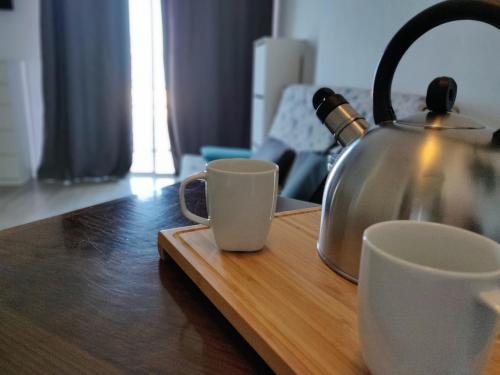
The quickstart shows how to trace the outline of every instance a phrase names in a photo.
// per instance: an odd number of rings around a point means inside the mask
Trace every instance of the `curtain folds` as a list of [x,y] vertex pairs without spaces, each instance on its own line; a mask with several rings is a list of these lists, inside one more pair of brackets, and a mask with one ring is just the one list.
[[200,146],[209,145],[248,147],[250,138],[251,94],[253,42],[260,37],[270,34],[272,22],[272,0],[212,0],[208,1],[186,0],[162,0],[162,8],[164,35],[164,55],[167,92],[169,133],[175,165],[178,170],[181,155],[185,153],[199,153]]
[[128,0],[44,0],[40,2],[41,18],[44,108],[45,114],[45,135],[42,162],[38,172],[40,178],[70,181],[88,178],[95,178],[125,175],[129,170],[132,158],[131,99],[131,81]]

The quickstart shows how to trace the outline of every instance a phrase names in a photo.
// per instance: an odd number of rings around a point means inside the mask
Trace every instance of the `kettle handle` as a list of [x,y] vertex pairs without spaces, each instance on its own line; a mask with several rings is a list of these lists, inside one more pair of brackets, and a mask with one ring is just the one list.
[[500,0],[448,0],[428,8],[414,17],[401,28],[392,39],[386,48],[377,68],[373,86],[373,107],[375,124],[379,124],[386,121],[395,121],[396,117],[391,102],[391,87],[396,68],[404,54],[413,43],[422,35],[435,27],[448,22],[460,20],[472,20],[484,22],[500,29]]

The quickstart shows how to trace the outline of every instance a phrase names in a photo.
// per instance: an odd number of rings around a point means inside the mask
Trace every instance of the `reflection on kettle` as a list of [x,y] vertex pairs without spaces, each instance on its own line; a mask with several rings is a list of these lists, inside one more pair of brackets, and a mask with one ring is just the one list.
[[438,77],[429,84],[426,97],[427,111],[401,120],[396,119],[391,103],[391,85],[396,68],[403,55],[413,42],[426,32],[443,23],[459,20],[478,20],[500,28],[500,4],[484,0],[472,1],[459,1],[442,2],[425,10],[408,22],[393,38],[386,49],[378,67],[373,86],[373,101],[374,119],[378,126],[372,126],[340,95],[327,88],[319,89],[313,97],[313,105],[320,120],[336,137],[338,143],[344,148],[328,177],[324,194],[318,251],[322,259],[333,269],[351,281],[357,281],[363,230],[376,222],[399,219],[407,219],[439,222],[466,228],[500,241],[500,147],[500,130],[494,131],[464,116],[451,112],[457,93],[457,85],[451,77]]

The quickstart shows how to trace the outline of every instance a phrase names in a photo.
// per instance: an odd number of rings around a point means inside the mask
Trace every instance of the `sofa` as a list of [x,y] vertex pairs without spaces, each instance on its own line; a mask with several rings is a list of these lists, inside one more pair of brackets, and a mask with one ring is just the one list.
[[[336,146],[334,137],[319,121],[312,106],[312,96],[320,86],[301,84],[292,84],[284,89],[267,139],[262,147],[265,148],[267,142],[267,153],[263,152],[264,158],[271,150],[279,148],[291,150],[295,153],[295,157],[288,169],[286,179],[280,182],[282,195],[291,198],[312,201],[321,201],[322,187],[328,171],[328,165],[333,163],[340,149]],[[200,155],[187,154],[182,157],[180,179],[204,169],[206,162],[217,158],[236,157],[250,157],[259,158],[259,150],[238,149],[209,146],[201,147]],[[344,96],[357,111],[366,118],[368,122],[373,124],[372,99],[370,90],[342,87],[333,87],[334,91]],[[393,93],[392,98],[394,108],[399,119],[408,116],[424,109],[425,105],[425,97],[413,94]],[[285,172],[280,164],[280,173]]]

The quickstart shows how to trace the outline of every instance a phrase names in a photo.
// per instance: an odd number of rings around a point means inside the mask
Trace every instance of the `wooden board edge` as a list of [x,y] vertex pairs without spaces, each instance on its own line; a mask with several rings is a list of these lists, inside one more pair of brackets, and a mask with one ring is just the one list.
[[[283,374],[295,374],[296,372],[289,365],[267,342],[236,310],[231,304],[227,302],[221,293],[207,280],[203,276],[195,266],[181,254],[177,247],[184,247],[184,245],[178,238],[179,231],[194,230],[207,227],[202,225],[195,225],[186,227],[161,231],[158,235],[159,245],[163,252],[175,261],[177,265],[181,268],[203,293],[216,307],[221,313],[276,373]],[[204,262],[206,262],[203,258],[199,258]]]
[[283,211],[275,213],[274,217],[291,216],[312,212],[321,211],[321,206],[317,206],[319,207],[313,207],[303,208],[295,210]]
[[198,225],[193,225],[187,226],[168,229],[160,230],[157,235],[157,243],[159,255],[163,261],[168,255],[165,245],[171,246],[167,239],[167,237],[171,235],[173,236],[177,236],[183,233],[204,229],[208,229],[208,227],[199,223]]

